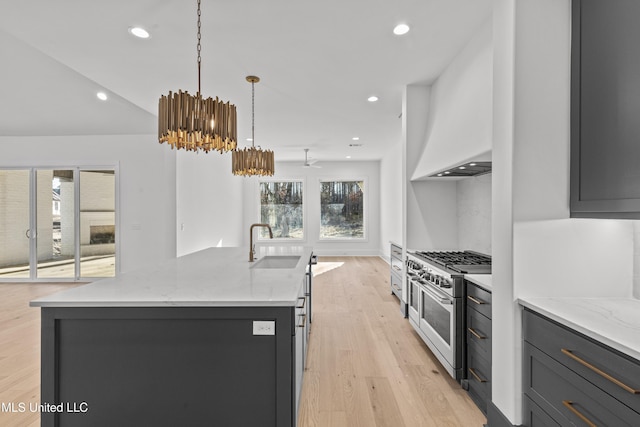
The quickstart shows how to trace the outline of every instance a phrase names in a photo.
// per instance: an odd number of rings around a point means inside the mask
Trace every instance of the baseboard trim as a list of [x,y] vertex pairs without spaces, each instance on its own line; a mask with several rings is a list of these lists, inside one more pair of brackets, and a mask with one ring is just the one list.
[[499,409],[493,403],[489,401],[487,409],[487,427],[518,427],[510,422]]

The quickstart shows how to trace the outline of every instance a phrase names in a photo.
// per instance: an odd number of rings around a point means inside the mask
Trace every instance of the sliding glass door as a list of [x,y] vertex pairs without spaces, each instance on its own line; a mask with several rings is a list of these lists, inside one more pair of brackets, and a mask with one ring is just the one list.
[[18,279],[23,278],[30,278],[30,245],[31,241],[30,236],[31,232],[30,217],[30,177],[31,171],[27,169],[22,170],[0,170],[0,281],[4,278]]
[[79,280],[86,278],[113,277],[116,272],[116,216],[115,212],[116,198],[115,169],[87,169],[75,168],[48,169],[42,168],[0,170],[0,280]]
[[115,204],[115,175],[113,170],[80,170],[79,200],[80,204],[79,215],[79,240],[80,262],[79,269],[81,278],[111,277],[115,276],[115,245],[116,239]]
[[36,179],[35,192],[36,196],[35,211],[36,228],[37,232],[34,237],[36,242],[36,278],[48,279],[59,278],[73,279],[76,277],[74,236],[75,232],[74,221],[74,169],[57,170],[49,169],[36,169],[35,174]]

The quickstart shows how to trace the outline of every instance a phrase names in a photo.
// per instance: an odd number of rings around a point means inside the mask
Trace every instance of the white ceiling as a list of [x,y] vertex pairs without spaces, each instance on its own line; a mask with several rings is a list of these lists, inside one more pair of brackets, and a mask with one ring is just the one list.
[[[310,147],[310,157],[319,160],[344,160],[350,154],[353,160],[381,159],[388,145],[401,139],[402,90],[406,84],[432,83],[490,15],[492,0],[202,0],[202,92],[205,97],[217,97],[237,105],[239,146],[250,145],[251,123],[251,86],[244,78],[252,73],[262,79],[255,87],[255,144],[275,150],[276,160],[303,160],[303,148]],[[180,89],[197,92],[196,43],[196,0],[41,0],[19,1],[1,0],[0,27],[0,136],[155,134],[158,96]],[[146,27],[152,35],[147,41],[129,35],[128,28],[135,25]],[[399,22],[407,22],[412,30],[404,36],[395,36],[391,30]],[[107,102],[98,101],[95,94],[102,89],[110,95]],[[362,148],[349,148],[354,136],[359,136]],[[369,95],[379,96],[377,103],[366,102]]]

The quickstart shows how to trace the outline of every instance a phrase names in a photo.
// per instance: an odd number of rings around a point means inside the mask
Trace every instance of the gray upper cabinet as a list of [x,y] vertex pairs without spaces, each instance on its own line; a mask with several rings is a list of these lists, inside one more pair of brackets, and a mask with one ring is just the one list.
[[591,218],[640,218],[640,52],[638,48],[640,37],[640,27],[637,22],[640,12],[640,3],[636,0],[573,0],[572,5],[571,115],[571,216]]

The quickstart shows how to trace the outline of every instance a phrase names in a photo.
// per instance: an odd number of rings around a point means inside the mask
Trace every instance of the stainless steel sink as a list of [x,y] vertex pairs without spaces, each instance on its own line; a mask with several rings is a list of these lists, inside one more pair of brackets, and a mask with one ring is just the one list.
[[266,256],[260,259],[253,264],[250,268],[265,269],[279,269],[294,268],[298,263],[300,259],[300,255],[286,255],[284,256]]

